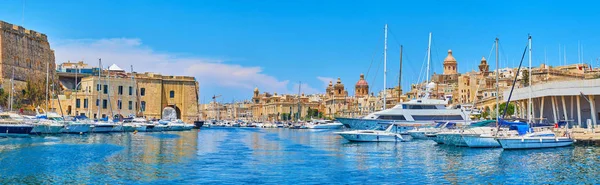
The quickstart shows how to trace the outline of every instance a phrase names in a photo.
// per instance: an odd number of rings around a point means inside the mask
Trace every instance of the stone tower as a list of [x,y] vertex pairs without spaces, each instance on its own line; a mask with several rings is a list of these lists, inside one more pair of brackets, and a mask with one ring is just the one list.
[[482,56],[481,63],[479,65],[479,72],[483,74],[487,74],[489,71],[489,65],[487,63],[486,59],[483,57]]
[[337,82],[334,86],[333,89],[334,87],[333,92],[334,90],[334,96],[345,96],[345,91],[344,86],[341,82],[341,80],[338,76]]
[[455,58],[454,58],[452,54],[452,50],[448,50],[448,56],[445,58],[443,63],[444,67],[444,71],[443,73],[444,75],[457,74],[457,62]]
[[364,78],[364,74],[360,74],[360,78],[358,82],[356,83],[355,88],[355,96],[358,97],[363,97],[368,95],[369,93],[369,86],[367,82]]

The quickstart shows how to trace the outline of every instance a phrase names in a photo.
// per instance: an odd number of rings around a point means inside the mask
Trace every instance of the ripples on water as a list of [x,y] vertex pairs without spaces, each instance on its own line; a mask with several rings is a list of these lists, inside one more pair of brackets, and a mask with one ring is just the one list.
[[554,149],[507,151],[500,149],[476,149],[439,146],[430,141],[418,141],[399,143],[350,143],[328,131],[275,129],[213,128],[199,131],[152,133],[123,133],[55,136],[24,138],[0,138],[0,184],[52,184],[56,183],[83,184],[194,184],[202,183],[221,184],[253,184],[257,183],[280,184],[422,184],[558,184],[596,184],[600,183],[599,157],[600,149],[593,147],[573,147]]

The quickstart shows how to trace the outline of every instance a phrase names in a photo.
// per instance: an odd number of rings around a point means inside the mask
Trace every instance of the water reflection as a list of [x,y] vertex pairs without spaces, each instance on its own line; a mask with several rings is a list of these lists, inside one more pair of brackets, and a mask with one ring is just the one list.
[[418,141],[395,143],[350,143],[329,131],[291,130],[285,129],[258,129],[215,128],[197,131],[150,133],[122,133],[52,136],[0,139],[0,184],[40,184],[44,183],[71,184],[223,184],[254,184],[258,183],[277,184],[462,184],[508,184],[541,183],[598,184],[600,171],[596,166],[600,161],[600,149],[593,147],[573,147],[554,149],[507,151],[500,149],[481,149],[459,148],[437,145],[430,141]]

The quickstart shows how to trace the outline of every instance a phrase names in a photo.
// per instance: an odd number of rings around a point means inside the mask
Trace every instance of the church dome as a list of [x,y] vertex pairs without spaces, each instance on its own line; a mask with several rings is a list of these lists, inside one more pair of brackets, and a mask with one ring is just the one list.
[[358,87],[368,87],[368,83],[364,78],[364,74],[360,74],[360,78],[358,82],[357,82],[355,86]]
[[452,50],[448,50],[448,54],[446,58],[444,59],[444,63],[447,63],[452,62],[456,63],[456,59],[454,58],[452,54]]
[[335,83],[334,88],[337,88],[335,89],[339,88],[343,88],[344,86],[341,81],[341,79],[339,76],[337,79],[336,85]]
[[259,92],[259,89],[256,87],[255,86],[254,92]]

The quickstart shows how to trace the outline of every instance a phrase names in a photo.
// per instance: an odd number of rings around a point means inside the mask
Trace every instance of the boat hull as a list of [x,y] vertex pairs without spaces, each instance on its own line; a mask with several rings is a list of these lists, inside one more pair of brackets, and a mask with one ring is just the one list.
[[194,121],[194,126],[195,128],[199,128],[203,127],[203,126],[205,122],[203,121]]
[[362,130],[381,129],[385,129],[385,126],[378,124],[383,120],[367,119],[366,119],[346,118],[336,118],[336,120],[340,122],[346,127],[355,130]]
[[49,125],[41,124],[39,125],[35,125],[31,131],[32,134],[57,134],[62,133],[62,131],[64,128],[64,126],[60,125]]
[[0,137],[26,137],[30,134],[34,127],[35,126],[30,125],[14,124],[5,124],[7,125],[2,124],[1,126],[0,124]]
[[387,135],[365,134],[347,133],[349,134],[342,133],[338,134],[341,136],[345,139],[354,142],[400,142],[404,140],[396,135],[391,134]]
[[307,128],[312,129],[339,129],[343,127],[345,125],[341,124],[319,124],[317,125],[311,125],[307,126]]
[[134,131],[141,132],[146,132],[147,127],[143,125],[134,125],[133,127]]
[[168,131],[180,131],[184,130],[184,127],[186,126],[180,125],[170,125],[166,127]]
[[477,135],[462,135],[463,139],[467,145],[468,147],[475,148],[497,148],[501,147],[500,143],[493,137],[484,137]]
[[122,128],[123,131],[126,132],[132,132],[136,130],[136,128],[132,125],[123,125]]
[[113,130],[114,126],[110,125],[104,125],[98,126],[100,125],[94,125],[94,128],[92,130],[93,133],[104,133],[113,132]]
[[443,144],[461,147],[466,147],[468,146],[462,137],[461,134],[455,133],[451,133],[453,134],[438,134],[437,137],[438,138],[443,142]]
[[497,139],[503,149],[528,149],[545,148],[549,148],[562,147],[569,146],[573,144],[573,140],[566,137],[545,137],[541,138],[499,138]]
[[78,123],[74,124],[67,124],[63,130],[61,131],[64,133],[69,133],[78,134],[87,133],[91,131],[91,125],[89,124],[83,124]]

